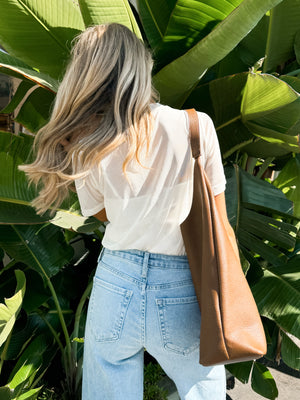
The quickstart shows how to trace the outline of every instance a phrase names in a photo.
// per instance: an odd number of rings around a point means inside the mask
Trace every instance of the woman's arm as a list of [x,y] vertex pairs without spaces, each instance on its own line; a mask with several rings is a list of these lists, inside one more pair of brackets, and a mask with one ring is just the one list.
[[108,221],[105,208],[103,209],[93,216],[102,222],[104,222]]
[[213,197],[215,198],[215,202],[220,215],[223,217],[223,221],[226,227],[229,225],[231,229],[231,226],[228,220],[227,212],[226,207],[225,192],[223,192]]

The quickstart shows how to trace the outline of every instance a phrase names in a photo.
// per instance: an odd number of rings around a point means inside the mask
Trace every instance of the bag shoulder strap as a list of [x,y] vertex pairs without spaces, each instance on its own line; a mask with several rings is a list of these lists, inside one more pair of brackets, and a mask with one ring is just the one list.
[[197,159],[201,154],[200,145],[200,136],[199,125],[199,121],[197,113],[195,109],[188,109],[184,111],[186,111],[188,115],[189,121],[190,141],[192,152],[192,154],[193,158]]

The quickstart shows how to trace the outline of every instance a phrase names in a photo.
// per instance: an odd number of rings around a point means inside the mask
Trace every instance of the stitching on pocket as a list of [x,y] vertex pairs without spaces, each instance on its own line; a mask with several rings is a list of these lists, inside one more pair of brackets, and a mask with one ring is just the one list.
[[[167,350],[183,355],[188,355],[199,347],[200,329],[200,314],[196,296],[189,296],[191,297],[171,298],[157,298],[156,302],[162,340],[163,347]],[[178,314],[176,311],[175,306],[178,310]]]
[[[94,283],[93,292],[90,301],[91,301],[90,314],[90,326],[96,341],[101,342],[109,341],[110,342],[120,339],[128,307],[133,294],[133,291],[125,289],[104,281],[94,276]],[[97,302],[100,303],[97,310]]]

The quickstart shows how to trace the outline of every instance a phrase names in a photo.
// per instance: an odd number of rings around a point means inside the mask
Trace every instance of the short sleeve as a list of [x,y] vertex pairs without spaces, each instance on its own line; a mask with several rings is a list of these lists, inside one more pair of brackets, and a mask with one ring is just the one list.
[[75,185],[80,205],[82,216],[92,216],[100,211],[105,208],[104,203],[104,197],[101,191],[101,184],[100,180],[101,176],[101,171],[100,166],[91,169],[89,173],[86,177],[75,180]]
[[206,113],[198,112],[199,121],[200,129],[200,133],[201,141],[203,145],[205,159],[204,166],[205,171],[209,180],[211,184],[212,189],[215,196],[225,191],[226,185],[226,181],[218,139],[216,131],[213,122],[210,117]]

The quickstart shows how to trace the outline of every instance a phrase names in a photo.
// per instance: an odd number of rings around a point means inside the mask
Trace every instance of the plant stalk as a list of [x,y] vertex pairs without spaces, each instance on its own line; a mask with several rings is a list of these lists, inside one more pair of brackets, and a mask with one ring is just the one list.
[[[83,307],[85,302],[87,298],[91,292],[93,284],[93,281],[91,281],[88,285],[83,294],[79,302],[75,315],[74,330],[73,335],[74,337],[78,337],[79,327],[80,319]],[[73,350],[74,356],[76,359],[77,347],[77,342],[75,341],[71,344],[73,345]]]
[[217,128],[216,126],[216,131],[220,130],[225,127],[238,120],[241,119],[241,115],[239,115],[237,116],[232,119],[228,121],[227,121],[221,125],[220,124]]
[[53,285],[49,277],[47,275],[47,283],[53,297],[54,302],[57,309],[59,318],[63,331],[66,343],[66,348],[68,360],[70,370],[71,372],[72,366],[72,360],[71,343],[69,335],[67,328],[59,302]]

